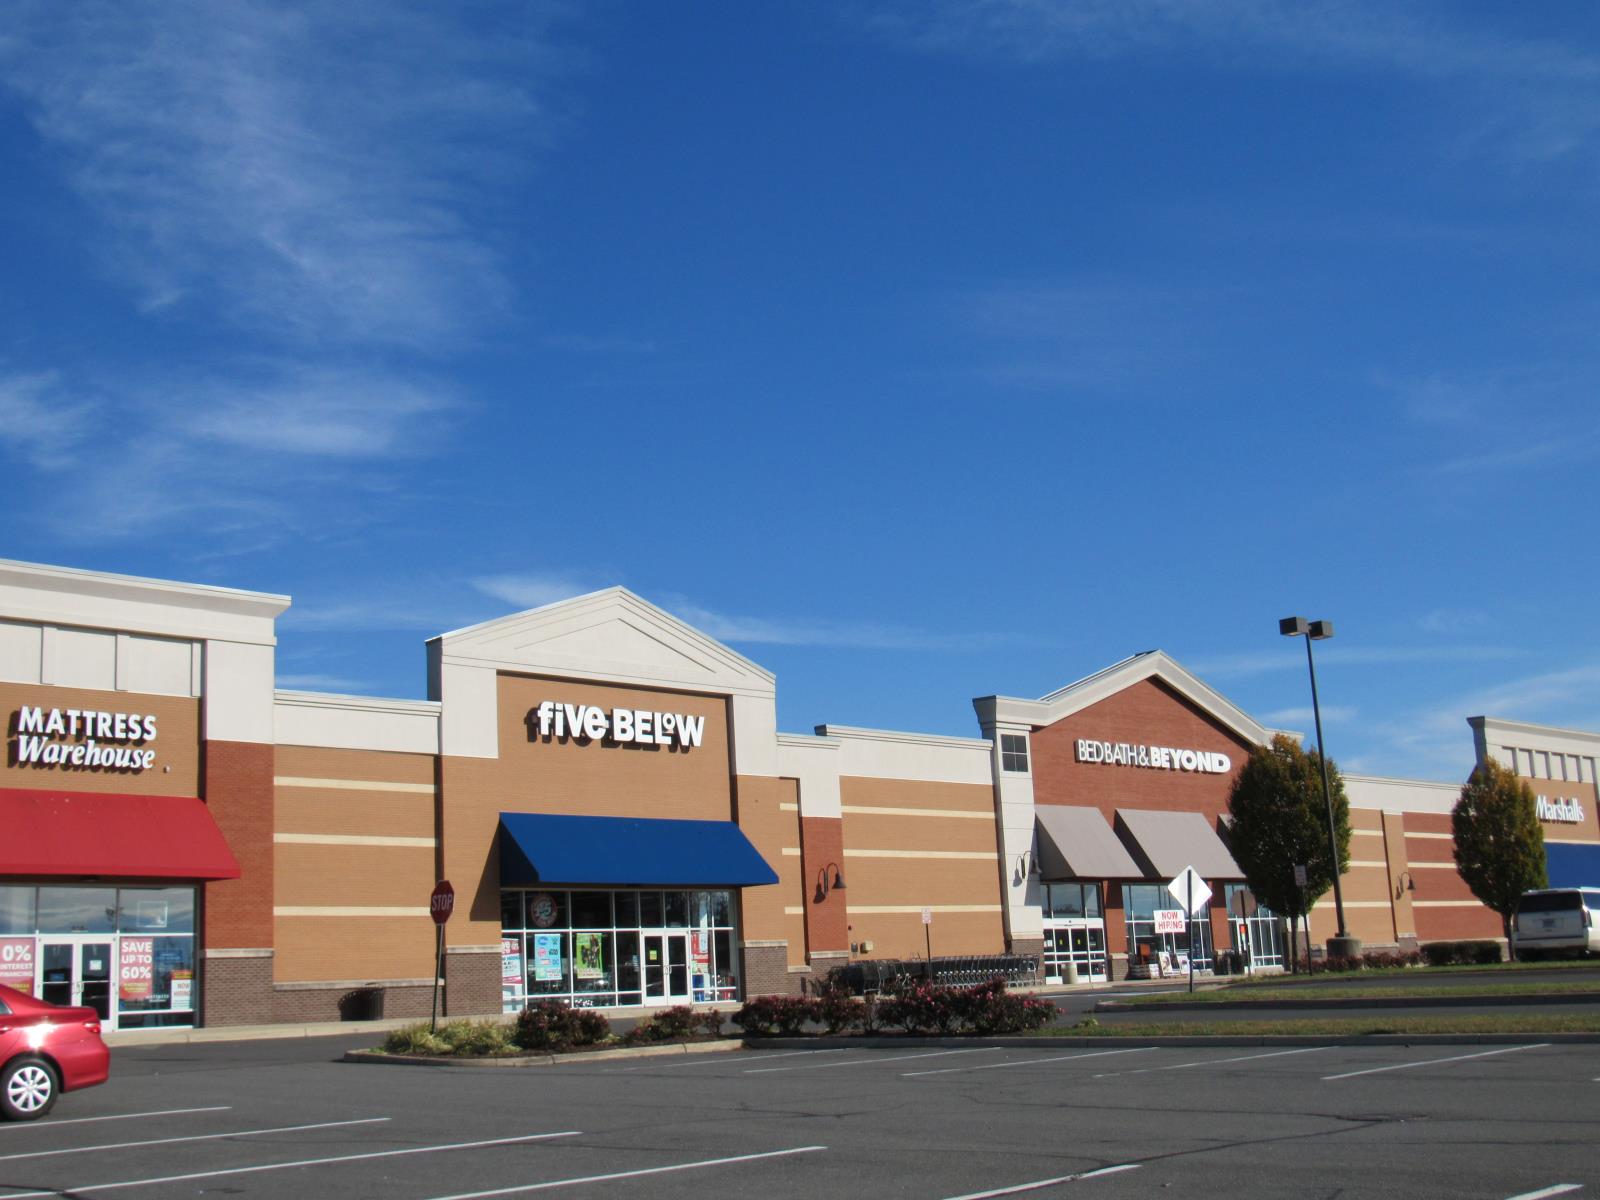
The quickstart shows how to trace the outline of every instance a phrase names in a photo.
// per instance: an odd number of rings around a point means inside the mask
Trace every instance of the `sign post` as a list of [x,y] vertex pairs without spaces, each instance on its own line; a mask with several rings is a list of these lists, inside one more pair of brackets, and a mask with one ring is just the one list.
[[921,916],[925,931],[925,944],[928,967],[928,979],[932,984],[931,947],[931,929],[933,913],[931,907],[923,907]]
[[1189,935],[1188,972],[1188,991],[1194,992],[1194,963],[1195,959],[1194,918],[1197,907],[1203,908],[1211,896],[1211,888],[1191,866],[1187,866],[1168,885],[1168,892],[1184,907]]
[[430,1032],[436,1032],[439,1001],[439,982],[442,972],[444,926],[453,912],[454,892],[452,885],[446,879],[437,882],[431,894],[429,907],[430,915],[436,926],[436,960],[432,994],[432,1006],[430,1018]]

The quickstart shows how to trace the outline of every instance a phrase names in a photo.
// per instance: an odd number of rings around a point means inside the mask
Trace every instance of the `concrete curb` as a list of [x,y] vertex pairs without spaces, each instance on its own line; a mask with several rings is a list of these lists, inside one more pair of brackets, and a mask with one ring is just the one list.
[[1513,1007],[1539,1005],[1600,1004],[1600,991],[1537,994],[1521,993],[1510,995],[1446,995],[1419,997],[1382,997],[1302,999],[1296,998],[1202,1002],[1162,1001],[1131,1003],[1115,1000],[1099,1000],[1094,1007],[1095,1012],[1128,1014],[1158,1012],[1339,1010],[1351,1011],[1416,1008],[1491,1007]]
[[938,1048],[989,1046],[1038,1050],[1136,1047],[1200,1048],[1395,1045],[1444,1045],[1600,1044],[1600,1033],[1566,1033],[1514,1034],[1488,1033],[1484,1034],[1370,1034],[1314,1036],[1310,1035],[1193,1035],[1142,1037],[1117,1035],[965,1037],[749,1038],[743,1043],[747,1048],[760,1050]]
[[628,1047],[557,1054],[469,1058],[389,1054],[373,1051],[349,1051],[344,1054],[342,1062],[444,1068],[522,1068],[648,1057],[721,1053],[744,1049],[741,1041],[725,1039],[721,1041],[670,1044],[655,1046]]

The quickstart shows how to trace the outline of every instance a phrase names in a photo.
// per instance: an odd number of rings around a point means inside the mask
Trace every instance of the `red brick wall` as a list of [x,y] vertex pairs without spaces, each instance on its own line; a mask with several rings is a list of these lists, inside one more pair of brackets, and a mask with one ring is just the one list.
[[[849,951],[849,939],[846,900],[849,877],[844,875],[846,889],[833,889],[832,884],[836,868],[843,870],[843,826],[841,818],[821,817],[802,817],[801,822],[802,846],[802,892],[806,915],[807,954],[823,951]],[[828,891],[819,899],[817,885],[825,870]]]
[[[1033,731],[1031,740],[1035,804],[1089,806],[1099,808],[1111,822],[1117,808],[1201,812],[1213,823],[1225,812],[1232,783],[1248,752],[1250,744],[1159,682],[1147,679],[1048,727]],[[1233,770],[1225,775],[1075,761],[1075,743],[1079,738],[1165,746],[1225,753],[1232,760]]]
[[1451,831],[1451,817],[1447,814],[1406,813],[1404,817],[1405,847],[1409,872],[1416,888],[1410,894],[1418,940],[1423,941],[1498,938],[1504,936],[1500,916],[1478,902],[1454,867],[1453,840],[1447,836]]
[[273,946],[273,922],[274,746],[261,744],[208,741],[203,744],[203,798],[241,869],[240,879],[207,883],[204,887],[204,945],[209,948],[264,948]]

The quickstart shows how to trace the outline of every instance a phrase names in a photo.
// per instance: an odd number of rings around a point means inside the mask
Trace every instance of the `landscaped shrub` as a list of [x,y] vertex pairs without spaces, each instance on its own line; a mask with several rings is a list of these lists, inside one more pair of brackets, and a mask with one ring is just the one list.
[[817,1017],[830,1035],[858,1028],[864,1024],[866,1005],[862,999],[853,995],[848,985],[835,975],[822,985],[816,998]]
[[1407,952],[1389,951],[1367,951],[1362,954],[1363,965],[1369,969],[1392,969],[1417,965],[1422,961],[1420,953],[1413,951]]
[[700,1020],[693,1009],[687,1006],[676,1006],[656,1011],[635,1028],[646,1030],[645,1041],[663,1041],[689,1038],[695,1031]]
[[748,999],[731,1019],[748,1036],[794,1035],[799,1033],[808,1022],[820,1019],[817,1001],[809,997],[768,995]]
[[605,1040],[610,1036],[609,1022],[603,1014],[591,1009],[573,1009],[562,1001],[542,1000],[531,1003],[518,1015],[514,1035],[516,1043],[524,1049],[536,1051],[562,1050],[572,1046],[592,1045]]
[[1443,966],[1454,965],[1466,961],[1462,956],[1464,943],[1456,941],[1441,941],[1428,943],[1422,946],[1420,952],[1429,966]]
[[1500,943],[1490,940],[1462,942],[1462,961],[1477,964],[1496,964],[1502,962],[1502,953]]
[[724,1035],[724,1024],[728,1014],[721,1009],[709,1009],[699,1014],[698,1020],[700,1028],[705,1034],[718,1039]]
[[405,1055],[440,1055],[448,1053],[449,1048],[446,1043],[429,1029],[428,1023],[422,1022],[390,1031],[380,1046],[386,1053]]
[[898,1026],[909,1033],[952,1033],[961,1019],[957,992],[939,989],[924,981],[917,981],[881,995],[879,1005],[879,1018],[886,1025]]
[[515,1054],[518,1049],[511,1026],[494,1021],[457,1020],[439,1027],[438,1034],[448,1053],[465,1057],[491,1057]]
[[1004,979],[997,979],[962,990],[953,997],[954,1005],[963,1023],[977,1034],[1012,1034],[1043,1027],[1056,1019],[1058,1011],[1051,1002],[1039,998],[1008,993]]

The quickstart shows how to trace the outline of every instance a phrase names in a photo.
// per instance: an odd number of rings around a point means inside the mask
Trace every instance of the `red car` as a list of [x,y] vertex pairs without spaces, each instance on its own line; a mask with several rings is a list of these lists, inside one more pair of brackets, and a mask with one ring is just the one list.
[[93,1008],[55,1006],[4,985],[0,985],[0,1117],[12,1120],[32,1120],[43,1116],[52,1108],[58,1093],[103,1083],[109,1075],[109,1051],[101,1037],[100,1017]]

